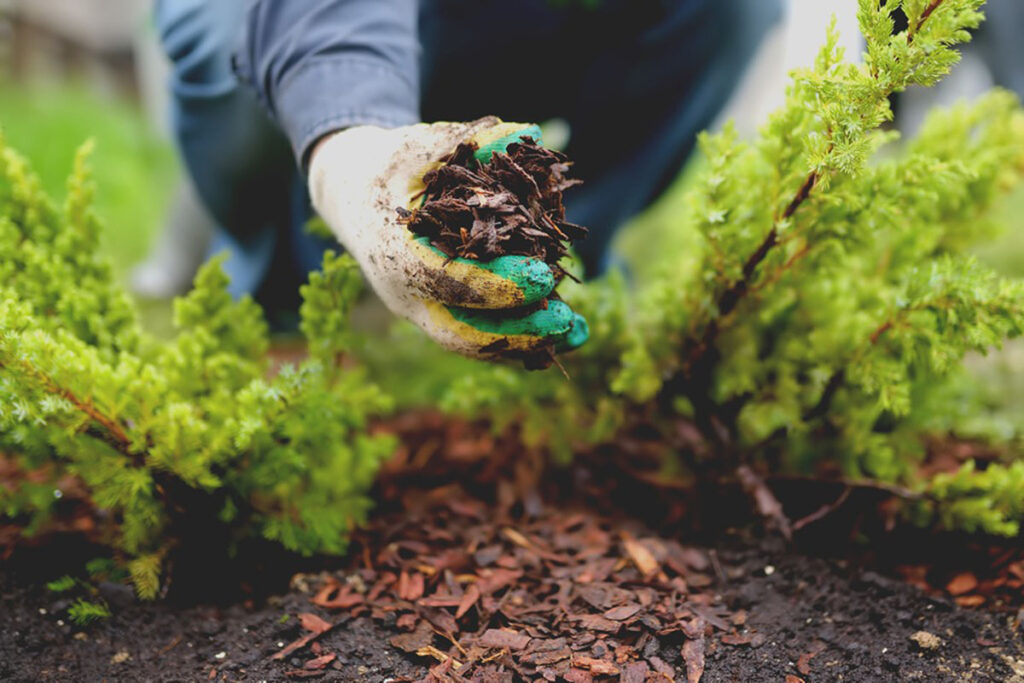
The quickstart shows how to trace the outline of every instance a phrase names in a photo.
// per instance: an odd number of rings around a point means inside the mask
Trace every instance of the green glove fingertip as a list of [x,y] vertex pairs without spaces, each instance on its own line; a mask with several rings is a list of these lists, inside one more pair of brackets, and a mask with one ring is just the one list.
[[[462,258],[454,258],[451,262],[476,268],[513,283],[521,294],[521,298],[493,302],[493,308],[511,308],[531,305],[544,299],[552,292],[556,285],[555,275],[547,264],[538,259],[520,255],[500,256],[490,261],[480,261]],[[432,244],[428,237],[417,237],[415,241],[428,248],[440,258],[447,261],[447,255]],[[482,279],[475,284],[483,284]],[[494,287],[490,293],[494,295]]]
[[575,313],[562,301],[550,301],[546,309],[541,309],[521,317],[509,317],[507,313],[486,312],[451,307],[449,311],[456,320],[488,334],[504,336],[527,336],[548,339],[555,339],[571,332]]
[[590,333],[588,324],[585,318],[581,315],[574,313],[571,328],[564,338],[556,344],[556,350],[560,352],[565,352],[574,350],[584,345],[589,339]]
[[554,274],[549,266],[540,260],[524,256],[511,255],[499,257],[489,262],[476,263],[479,267],[514,283],[521,291],[523,295],[523,305],[531,305],[547,297],[555,287],[556,283]]

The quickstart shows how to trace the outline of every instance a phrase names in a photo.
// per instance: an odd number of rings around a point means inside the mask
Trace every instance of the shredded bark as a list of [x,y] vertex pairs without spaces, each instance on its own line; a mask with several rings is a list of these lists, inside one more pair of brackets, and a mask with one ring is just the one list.
[[505,153],[494,152],[489,163],[483,165],[474,158],[479,146],[472,143],[461,144],[438,168],[427,173],[423,179],[425,186],[423,206],[413,211],[399,208],[400,219],[416,235],[425,237],[451,259],[462,258],[487,261],[503,255],[520,255],[538,258],[555,267],[566,254],[569,246],[587,235],[587,229],[565,221],[563,192],[581,182],[567,177],[571,164],[563,154],[544,148],[527,136],[520,142],[509,145]]
[[[498,433],[490,426],[419,411],[394,417],[377,427],[400,436],[401,445],[378,479],[377,512],[357,535],[346,560],[293,565],[264,545],[229,568],[205,546],[200,565],[192,571],[177,559],[174,583],[212,601],[245,599],[245,605],[181,608],[181,592],[172,601],[138,604],[127,587],[105,582],[98,589],[108,599],[122,591],[110,622],[79,631],[64,623],[69,598],[38,586],[40,578],[79,571],[96,546],[68,543],[68,531],[92,533],[85,486],[61,483],[60,544],[50,535],[49,549],[27,548],[22,527],[0,523],[0,548],[20,538],[16,556],[0,564],[0,680],[50,680],[60,671],[67,680],[164,680],[169,671],[186,680],[349,680],[612,683],[817,680],[1010,680],[1021,653],[1019,632],[1024,616],[1024,553],[1017,542],[907,528],[872,531],[887,522],[879,505],[906,492],[868,487],[857,482],[770,476],[773,491],[798,518],[830,503],[835,509],[795,533],[796,542],[834,559],[824,560],[796,553],[773,535],[724,530],[749,523],[749,502],[735,479],[705,480],[703,504],[663,477],[661,484],[635,469],[647,460],[636,436],[618,441],[632,468],[607,451],[580,455],[570,467],[546,467],[543,454],[523,445],[515,428]],[[945,440],[931,444],[926,467],[955,472],[965,458],[995,460],[987,445]],[[0,455],[0,487],[34,476]],[[292,576],[290,593],[275,597],[282,584],[266,576],[281,566],[314,572]],[[716,539],[717,551],[679,540],[684,535]],[[931,635],[943,641],[935,650],[924,650],[916,641]],[[840,507],[833,504],[845,489],[852,491]],[[870,546],[852,540],[872,537]]]
[[495,502],[485,502],[453,484],[436,489],[397,514],[379,517],[356,538],[355,565],[347,574],[323,576],[311,602],[341,614],[343,621],[365,616],[396,631],[389,644],[432,667],[425,681],[462,680],[496,681],[543,680],[593,681],[608,676],[628,681],[663,680],[679,680],[666,660],[684,659],[689,681],[698,681],[704,666],[705,638],[713,634],[740,637],[734,616],[715,593],[715,579],[705,552],[672,539],[620,529],[620,521],[585,510],[574,511],[552,506],[502,481]]

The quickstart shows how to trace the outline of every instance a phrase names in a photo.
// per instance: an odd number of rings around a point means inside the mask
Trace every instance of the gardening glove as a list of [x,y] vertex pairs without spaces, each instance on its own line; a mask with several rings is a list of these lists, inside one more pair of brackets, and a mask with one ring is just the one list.
[[550,266],[538,259],[509,254],[486,262],[448,257],[399,221],[398,208],[412,210],[421,203],[424,176],[464,141],[478,144],[477,158],[486,164],[494,151],[504,152],[508,145],[528,136],[540,142],[539,127],[508,123],[489,117],[470,123],[421,124],[394,129],[360,126],[330,135],[319,143],[310,160],[309,185],[314,207],[347,251],[356,259],[369,283],[392,312],[415,323],[444,348],[472,357],[487,359],[526,358],[545,349],[568,350],[582,345],[589,335],[586,322],[561,300],[552,299],[543,305],[557,283]]

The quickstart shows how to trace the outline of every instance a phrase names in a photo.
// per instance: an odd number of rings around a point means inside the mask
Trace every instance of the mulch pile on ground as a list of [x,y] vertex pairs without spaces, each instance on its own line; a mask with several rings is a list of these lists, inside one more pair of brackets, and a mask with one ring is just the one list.
[[411,212],[400,208],[401,219],[415,235],[427,237],[433,245],[451,258],[457,257],[487,261],[503,255],[519,255],[535,257],[555,266],[567,252],[568,246],[586,235],[587,229],[565,221],[563,191],[581,182],[567,177],[570,164],[565,156],[537,145],[530,137],[523,137],[523,141],[509,145],[505,153],[494,152],[489,163],[481,165],[475,157],[478,147],[471,143],[462,144],[445,160],[443,165],[424,176],[425,189],[423,206]]
[[[344,579],[328,578],[311,599],[314,605],[354,616],[367,615],[399,632],[389,643],[403,652],[433,661],[432,681],[448,676],[487,681],[536,680],[588,682],[599,676],[618,676],[624,681],[677,680],[676,666],[662,658],[663,647],[673,650],[673,662],[683,655],[688,680],[698,681],[703,671],[707,637],[717,630],[738,644],[758,637],[738,634],[746,615],[730,613],[707,589],[713,584],[713,564],[707,553],[664,539],[637,536],[594,514],[568,514],[535,501],[517,518],[501,507],[496,510],[453,490],[442,489],[431,496],[441,504],[423,507],[418,514],[396,516],[375,524],[370,535],[360,540],[362,560]],[[278,656],[283,659],[310,642],[322,626],[318,618],[309,634],[288,646]],[[308,668],[325,661],[322,655],[311,658]],[[301,677],[308,669],[289,671],[293,677]]]
[[[754,581],[784,581],[813,602],[827,601],[834,587],[807,574],[776,577],[765,554],[754,552],[742,571],[710,550],[682,544],[670,534],[655,533],[622,511],[625,494],[634,507],[660,509],[654,502],[662,494],[651,488],[644,504],[623,488],[623,475],[585,466],[571,479],[586,483],[582,500],[567,491],[538,493],[537,485],[557,488],[541,461],[520,450],[511,457],[516,441],[471,424],[432,420],[422,415],[392,424],[408,446],[388,465],[382,497],[401,505],[374,518],[369,528],[354,539],[349,568],[336,574],[302,578],[311,605],[303,635],[277,653],[291,679],[311,677],[334,666],[331,656],[345,653],[315,647],[321,635],[371,622],[392,648],[429,669],[424,678],[391,677],[397,681],[694,681],[707,680],[708,667],[748,657],[753,667],[766,650],[787,646],[777,638],[792,606],[783,602],[761,609],[762,589]],[[794,654],[790,683],[798,683],[814,669],[825,676],[845,660],[844,649],[864,637],[858,627],[836,627],[827,608],[807,631],[821,638],[807,637]],[[892,628],[910,635],[878,637],[913,662],[922,647],[912,637],[935,628],[935,622],[916,617]],[[892,592],[894,584],[868,571],[869,591]],[[954,597],[978,590],[963,576],[949,588]],[[1005,570],[990,582],[1006,590],[1021,585]],[[992,634],[978,631],[967,648],[993,646]],[[1013,566],[1020,553],[1011,553],[995,566]],[[447,482],[472,482],[471,490]]]
[[[711,532],[705,547],[681,539],[680,523],[701,516],[721,521],[727,508],[748,509],[742,492],[713,491],[714,505],[703,513],[681,504],[681,492],[636,480],[637,471],[618,468],[610,452],[555,469],[510,433],[496,434],[487,426],[422,413],[405,415],[380,427],[401,435],[402,446],[382,474],[371,524],[353,540],[349,556],[294,567],[261,589],[247,583],[266,578],[274,557],[227,568],[211,557],[186,575],[178,562],[173,584],[219,597],[218,604],[136,601],[125,584],[100,583],[99,595],[112,606],[113,617],[82,629],[68,622],[69,598],[46,590],[44,582],[79,570],[96,550],[63,539],[30,549],[21,544],[0,568],[0,680],[25,683],[72,680],[218,681],[225,683],[256,681],[568,681],[756,681],[1009,680],[1024,673],[1023,554],[1015,544],[892,530],[892,540],[866,547],[848,540],[872,507],[855,491],[843,506],[794,534],[796,547],[807,541],[817,553],[826,535],[847,552],[829,559],[808,556],[751,522]],[[788,510],[805,513],[837,495],[819,482],[775,483]],[[78,529],[87,509],[74,502],[63,532]],[[926,591],[895,578],[903,574]]]

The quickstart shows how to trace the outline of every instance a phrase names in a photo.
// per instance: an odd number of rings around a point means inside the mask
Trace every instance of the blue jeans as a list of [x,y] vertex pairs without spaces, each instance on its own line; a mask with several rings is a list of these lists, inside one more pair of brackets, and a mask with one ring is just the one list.
[[318,267],[326,244],[307,235],[303,229],[311,214],[304,184],[292,158],[290,147],[249,89],[240,85],[231,68],[231,55],[245,7],[239,0],[156,0],[155,20],[160,37],[172,65],[172,122],[181,158],[202,200],[219,227],[210,247],[210,256],[226,251],[231,293],[236,296],[254,294],[273,319],[298,309],[298,288],[308,272]]
[[[765,32],[780,17],[780,0],[605,0],[594,10],[538,0],[420,0],[421,120],[469,120],[492,113],[516,121],[541,121],[558,116],[568,121],[571,132],[567,153],[576,163],[575,174],[586,182],[566,197],[570,221],[589,226],[592,235],[578,246],[589,276],[599,274],[606,264],[608,247],[616,230],[656,199],[674,178],[693,149],[696,133],[709,126],[728,98]],[[173,64],[174,121],[182,157],[202,197],[222,229],[214,249],[229,246],[233,254],[227,266],[234,293],[254,292],[265,306],[295,307],[297,285],[318,262],[325,245],[304,234],[303,226],[311,214],[302,178],[284,137],[262,110],[253,94],[233,77],[230,60],[246,10],[241,0],[157,0],[157,27]]]

